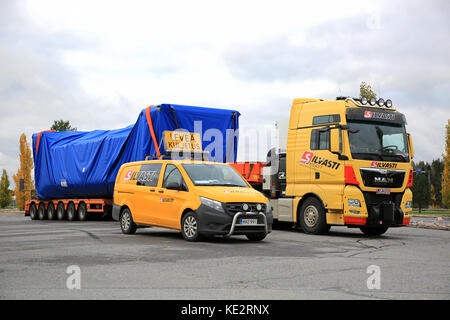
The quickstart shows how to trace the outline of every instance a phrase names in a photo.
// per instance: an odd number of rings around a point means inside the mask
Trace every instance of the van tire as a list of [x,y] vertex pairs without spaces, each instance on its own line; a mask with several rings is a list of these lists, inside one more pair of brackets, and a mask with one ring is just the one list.
[[66,218],[66,214],[65,210],[64,205],[61,201],[57,206],[56,215],[58,220],[65,220]]
[[252,233],[246,234],[246,237],[251,241],[262,241],[267,235],[267,233],[265,232],[261,232],[259,233]]
[[375,226],[371,227],[365,226],[364,227],[360,227],[360,229],[365,235],[370,236],[379,236],[385,233],[388,229],[388,227],[386,226]]
[[196,214],[192,211],[191,211],[187,213],[182,217],[181,226],[181,232],[183,237],[186,241],[190,241],[193,242],[201,240],[201,235],[200,235],[198,219]]
[[70,221],[75,221],[77,218],[77,213],[75,209],[75,204],[72,202],[71,201],[68,205],[67,210],[67,219]]
[[326,223],[326,214],[322,204],[316,197],[311,197],[306,199],[302,205],[300,210],[299,221],[301,227],[305,233],[317,235],[326,234],[329,230],[331,226]]
[[31,220],[36,220],[38,219],[37,210],[35,203],[32,203],[30,206],[29,213],[30,211],[30,216]]
[[127,234],[133,234],[137,231],[137,226],[134,222],[132,218],[131,211],[127,208],[125,208],[122,212],[120,216],[120,224],[122,232],[122,233]]

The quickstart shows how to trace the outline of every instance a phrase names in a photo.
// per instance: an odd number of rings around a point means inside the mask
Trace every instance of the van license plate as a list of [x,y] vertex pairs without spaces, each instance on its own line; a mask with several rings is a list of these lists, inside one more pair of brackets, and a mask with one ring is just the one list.
[[243,225],[253,225],[257,224],[257,219],[240,219],[240,224]]

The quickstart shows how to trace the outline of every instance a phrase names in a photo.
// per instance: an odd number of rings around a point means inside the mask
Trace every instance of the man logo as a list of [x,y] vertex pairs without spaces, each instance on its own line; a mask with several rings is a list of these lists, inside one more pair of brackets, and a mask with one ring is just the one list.
[[365,111],[364,116],[364,118],[372,118],[372,112],[370,111]]
[[309,164],[310,163],[312,158],[315,155],[311,152],[305,151],[300,160],[301,162],[305,164]]

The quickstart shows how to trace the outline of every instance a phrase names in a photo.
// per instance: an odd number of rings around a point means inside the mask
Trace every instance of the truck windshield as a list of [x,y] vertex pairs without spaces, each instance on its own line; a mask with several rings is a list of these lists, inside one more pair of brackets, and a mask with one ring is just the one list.
[[348,133],[351,153],[353,159],[374,160],[401,162],[408,162],[409,160],[406,131],[404,125],[379,122],[349,121],[348,123],[349,127]]
[[242,178],[234,169],[229,166],[224,165],[204,164],[182,164],[183,167],[192,181],[196,186],[220,186],[243,187],[249,187],[247,183]]

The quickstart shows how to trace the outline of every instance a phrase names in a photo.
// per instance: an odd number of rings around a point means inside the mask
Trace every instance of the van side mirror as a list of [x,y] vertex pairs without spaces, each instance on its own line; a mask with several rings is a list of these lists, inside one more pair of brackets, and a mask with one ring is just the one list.
[[166,189],[173,190],[182,190],[182,185],[180,183],[174,182],[170,182],[166,187]]
[[334,153],[339,154],[341,153],[341,149],[340,144],[341,146],[340,137],[340,129],[338,128],[332,128],[330,131],[330,152]]
[[413,159],[414,155],[414,150],[412,138],[410,134],[408,132],[407,136],[408,140],[409,150],[410,158]]

